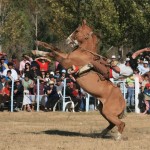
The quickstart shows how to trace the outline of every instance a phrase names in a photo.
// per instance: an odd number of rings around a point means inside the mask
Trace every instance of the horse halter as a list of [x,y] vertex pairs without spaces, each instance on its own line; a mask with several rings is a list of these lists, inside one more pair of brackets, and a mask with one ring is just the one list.
[[[79,41],[75,38],[77,37],[73,35],[75,34],[76,30],[66,39],[66,43],[69,44],[71,44],[72,47],[79,46]],[[92,36],[93,32],[91,30],[91,32],[86,34],[86,35],[83,34],[83,39],[86,40],[87,40]],[[73,38],[72,39],[73,36],[75,37]],[[78,36],[81,37],[82,37],[82,36]]]

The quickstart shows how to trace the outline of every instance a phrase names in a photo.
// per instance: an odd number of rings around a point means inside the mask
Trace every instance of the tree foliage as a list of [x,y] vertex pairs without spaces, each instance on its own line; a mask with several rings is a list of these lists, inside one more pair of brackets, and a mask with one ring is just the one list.
[[47,42],[55,42],[64,39],[81,23],[82,19],[86,19],[88,24],[93,28],[95,32],[102,35],[101,43],[101,47],[104,50],[111,46],[128,46],[135,50],[145,47],[150,45],[149,35],[150,35],[150,0],[85,0],[20,0],[1,0],[1,28],[0,33],[3,50],[6,52],[8,51],[13,52],[18,49],[21,52],[36,48],[35,47],[34,42],[36,39],[35,33],[36,19],[37,15],[38,34],[37,39]]

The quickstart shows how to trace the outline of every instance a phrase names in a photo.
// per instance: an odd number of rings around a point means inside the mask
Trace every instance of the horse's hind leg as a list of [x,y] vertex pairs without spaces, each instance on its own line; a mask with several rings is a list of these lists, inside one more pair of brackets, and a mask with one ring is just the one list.
[[121,136],[125,126],[125,123],[120,120],[119,120],[118,116],[113,115],[110,111],[109,113],[107,108],[106,112],[103,108],[103,112],[105,116],[107,119],[107,121],[108,119],[110,123],[111,122],[118,127],[118,134],[116,138],[116,140],[122,139],[121,138]]
[[105,137],[105,136],[111,129],[115,127],[115,124],[111,122],[111,121],[107,119],[105,115],[104,115],[102,110],[103,106],[103,105],[100,101],[99,107],[100,108],[98,108],[101,114],[109,123],[108,127],[105,128],[101,133],[101,137]]

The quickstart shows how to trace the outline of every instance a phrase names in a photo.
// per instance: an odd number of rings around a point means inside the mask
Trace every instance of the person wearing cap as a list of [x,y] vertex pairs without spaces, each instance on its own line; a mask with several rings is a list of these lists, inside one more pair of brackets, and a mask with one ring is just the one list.
[[144,60],[143,63],[143,67],[140,68],[140,74],[142,75],[150,71],[149,64],[147,60]]
[[49,83],[49,87],[48,85],[45,90],[47,95],[48,100],[47,101],[45,107],[45,111],[50,110],[52,111],[55,104],[58,100],[59,98],[59,96],[57,92],[56,86],[54,85],[54,81],[51,80]]
[[20,80],[17,79],[15,82],[14,91],[14,99],[16,102],[15,111],[19,111],[21,109],[23,100],[23,94],[24,88]]
[[125,63],[125,64],[112,65],[111,67],[112,69],[110,71],[111,77],[117,79],[123,76],[123,77],[127,77],[132,75],[133,74],[133,70],[134,70],[136,69],[138,65],[136,59],[137,56],[146,51],[148,51],[149,53],[150,49],[150,48],[146,48],[139,50],[134,53],[130,56],[130,59],[127,59]]
[[8,69],[6,69],[3,71],[3,75],[6,76],[7,75],[7,71],[10,70],[11,70],[11,77],[15,80],[19,79],[18,78],[18,75],[15,69],[13,69],[13,63],[12,62],[8,62]]
[[41,73],[39,69],[36,64],[37,63],[32,63],[31,66],[31,68],[29,72],[30,76],[30,79],[34,80],[36,83],[37,78],[40,78],[38,79],[43,80],[42,77]]
[[40,71],[44,71],[47,72],[49,68],[49,63],[50,65],[51,60],[45,57],[38,57],[40,58],[36,58],[35,61],[39,64],[40,68]]

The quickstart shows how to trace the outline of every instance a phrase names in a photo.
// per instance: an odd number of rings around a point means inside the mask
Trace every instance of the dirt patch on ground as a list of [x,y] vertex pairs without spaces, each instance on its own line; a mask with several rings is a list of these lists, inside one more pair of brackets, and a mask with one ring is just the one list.
[[146,150],[150,149],[150,116],[148,115],[145,116],[133,113],[130,113],[123,119],[126,124],[126,127],[121,141],[116,141],[112,138],[116,135],[117,130],[115,127],[113,130],[105,139],[100,138],[99,134],[108,124],[99,113],[98,110],[94,112],[82,113],[51,112],[32,112],[30,113],[26,112],[22,112],[14,113],[4,112],[0,113],[0,150],[100,150],[98,149],[105,150]]

